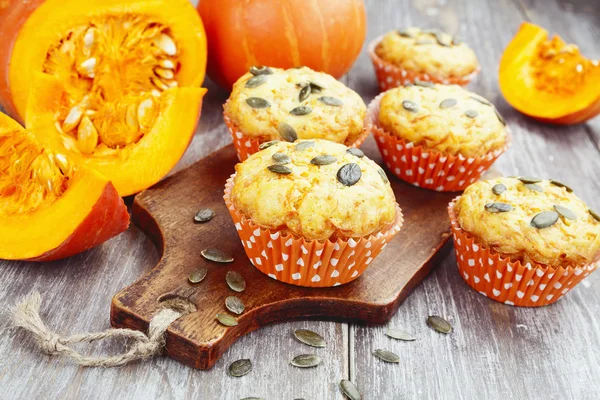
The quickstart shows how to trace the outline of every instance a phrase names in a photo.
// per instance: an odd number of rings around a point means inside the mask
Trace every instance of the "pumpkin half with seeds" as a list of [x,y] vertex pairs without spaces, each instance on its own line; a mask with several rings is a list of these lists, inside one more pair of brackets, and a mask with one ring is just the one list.
[[122,196],[138,192],[157,182],[176,164],[188,145],[196,125],[205,89],[199,88],[204,78],[206,58],[206,44],[202,22],[191,4],[187,0],[123,1],[111,0],[105,1],[48,0],[31,2],[38,7],[30,6],[19,15],[13,15],[16,33],[13,42],[1,44],[8,63],[0,65],[0,80],[8,84],[1,89],[3,106],[26,121],[28,127],[44,146],[69,155],[76,163],[91,166],[109,178]]
[[101,243],[123,231],[128,227],[129,217],[123,201],[111,183],[98,173],[84,166],[77,165],[64,154],[54,152],[40,145],[30,133],[26,131],[15,121],[0,112],[0,258],[36,261],[51,261],[78,253]]
[[576,124],[592,118],[600,113],[600,61],[588,59],[581,55],[576,45],[566,43],[558,36],[549,37],[546,30],[532,23],[524,22],[515,36],[505,49],[500,63],[499,74],[500,88],[507,102],[521,112],[540,121],[558,124]]
[[468,187],[455,205],[456,218],[461,228],[472,235],[483,244],[491,248],[510,260],[543,267],[580,267],[594,262],[600,258],[600,217],[593,211],[567,187],[559,182],[528,177],[509,177],[477,182]]

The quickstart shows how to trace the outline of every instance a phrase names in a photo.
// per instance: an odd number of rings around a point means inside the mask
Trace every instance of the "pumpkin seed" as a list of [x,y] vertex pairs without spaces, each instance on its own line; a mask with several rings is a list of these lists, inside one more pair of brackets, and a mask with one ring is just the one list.
[[228,271],[226,275],[226,282],[230,289],[234,291],[239,293],[244,291],[246,287],[246,282],[242,275],[235,271]]
[[272,159],[276,164],[281,165],[287,164],[291,162],[291,158],[286,154],[279,152],[278,153],[274,153],[272,156]]
[[280,122],[278,125],[278,132],[283,139],[289,142],[293,142],[297,140],[298,138],[297,134],[293,127],[292,127],[288,124],[284,122]]
[[261,143],[259,146],[259,150],[263,150],[272,146],[280,142],[277,140],[271,140],[273,141],[264,142],[266,143]]
[[414,86],[413,83],[409,82],[405,82],[403,85],[403,87],[410,87]]
[[252,66],[249,71],[252,75],[256,76],[261,75],[268,75],[273,74],[273,70],[268,67],[264,66]]
[[280,165],[276,164],[275,165],[271,165],[267,167],[268,170],[274,173],[285,175],[291,174],[292,172],[291,168],[288,167],[284,165]]
[[588,209],[588,213],[597,221],[600,222],[600,214],[599,214],[593,210],[592,209]]
[[531,190],[539,192],[543,192],[544,191],[542,187],[536,184],[530,183],[526,183],[528,184],[524,184],[524,186]]
[[512,210],[513,208],[511,204],[496,202],[492,202],[494,203],[489,203],[485,205],[485,210],[489,212],[494,213],[508,212]]
[[299,97],[298,98],[299,102],[303,102],[305,100],[310,96],[311,92],[311,88],[310,84],[306,84],[308,85],[303,86],[299,93]]
[[198,223],[208,222],[209,221],[216,215],[215,211],[209,208],[205,208],[201,209],[195,214],[194,221]]
[[311,92],[316,93],[320,92],[325,89],[325,87],[321,85],[314,82],[309,82],[309,84],[311,87]]
[[427,324],[433,329],[440,333],[447,334],[451,332],[452,331],[452,327],[450,323],[444,319],[438,316],[429,316],[427,319]]
[[302,151],[312,147],[314,147],[315,143],[314,141],[302,141],[295,145],[294,148],[297,151]]
[[558,181],[551,179],[550,178],[550,183],[556,186],[565,188],[567,191],[568,192],[573,192],[573,189],[566,185]]
[[409,38],[413,38],[414,36],[407,30],[400,30],[395,32],[397,33],[397,34],[403,37]]
[[361,395],[356,387],[351,381],[343,379],[344,380],[341,380],[339,385],[342,391],[346,397],[347,397],[351,400],[361,400],[362,396]]
[[252,362],[248,359],[240,359],[231,363],[228,368],[229,375],[233,377],[240,377],[245,375],[252,371]]
[[349,148],[345,151],[348,153],[359,158],[363,158],[364,156],[364,152],[361,150],[357,148]]
[[229,254],[218,249],[214,248],[208,248],[201,251],[201,255],[206,259],[210,261],[221,263],[229,263],[234,261],[234,258]]
[[563,217],[567,219],[574,220],[578,217],[577,216],[572,210],[565,206],[561,205],[554,205],[553,207],[555,211]]
[[505,185],[501,184],[497,184],[492,187],[492,192],[497,195],[499,195],[503,193],[507,189]]
[[415,41],[415,45],[426,45],[432,44],[436,43],[432,40],[425,39],[423,40],[424,39]]
[[325,104],[330,106],[334,106],[338,107],[343,105],[343,101],[335,97],[327,96],[323,96],[318,98],[318,100]]
[[309,106],[298,106],[291,110],[290,109],[290,114],[296,116],[303,116],[308,114],[312,112],[312,108]]
[[246,103],[251,107],[255,109],[259,109],[266,108],[270,107],[270,103],[266,100],[262,98],[256,97],[250,97],[246,99]]
[[194,284],[199,283],[206,277],[207,273],[207,269],[205,268],[201,268],[192,272],[188,277],[189,282]]
[[439,104],[439,108],[441,109],[445,109],[450,108],[456,105],[457,104],[457,100],[453,98],[449,98],[444,100]]
[[378,171],[379,174],[382,178],[385,183],[388,183],[389,181],[389,180],[386,174],[383,170],[384,169],[379,168]]
[[496,108],[494,106],[494,111],[497,118],[500,121],[502,125],[506,126],[506,122],[505,120]]
[[415,78],[414,85],[417,86],[428,88],[434,88],[435,86],[432,82],[424,81],[416,79]]
[[322,348],[326,346],[325,340],[322,336],[317,333],[310,330],[304,329],[298,329],[294,331],[294,335],[296,339],[305,344],[313,347]]
[[296,367],[303,368],[309,368],[317,366],[321,363],[321,359],[318,355],[310,354],[302,354],[294,357],[290,362],[290,364]]
[[452,38],[448,35],[441,32],[436,32],[435,35],[436,40],[439,45],[445,47],[451,47],[452,43]]
[[388,328],[387,332],[386,330],[386,335],[391,338],[403,341],[414,341],[417,339],[413,335],[407,332],[400,330]]
[[390,351],[385,350],[381,349],[377,349],[374,351],[374,355],[378,358],[386,362],[391,363],[399,363],[400,359],[398,355]]
[[242,400],[266,400],[266,399],[259,397],[246,397],[244,398],[240,399]]
[[409,100],[404,100],[402,103],[403,108],[408,111],[413,112],[418,112],[418,106],[416,103]]
[[469,98],[478,102],[484,105],[491,106],[493,105],[490,102],[483,98],[476,96],[472,96],[472,94]]
[[177,49],[175,43],[171,37],[166,34],[162,33],[154,39],[154,44],[165,53],[170,56],[176,55]]
[[470,118],[475,118],[479,115],[478,111],[470,109],[465,111],[464,115]]
[[244,304],[238,297],[234,296],[228,296],[225,301],[225,305],[228,310],[233,313],[239,315],[243,313],[245,309],[245,305]]
[[330,155],[321,155],[314,157],[310,162],[311,164],[320,166],[325,165],[331,164],[337,161],[337,157]]
[[220,313],[216,314],[216,319],[223,325],[231,327],[234,326],[238,325],[238,323],[236,319],[235,318],[228,314],[223,313]]
[[543,229],[549,227],[553,225],[557,222],[559,218],[559,214],[555,211],[544,211],[535,215],[531,221],[530,225],[535,228],[539,229]]
[[542,182],[542,179],[536,178],[537,177],[524,176],[520,176],[516,178],[525,184],[530,183],[537,183]]
[[362,175],[361,169],[359,165],[355,163],[348,163],[343,166],[338,170],[337,174],[337,178],[339,182],[346,186],[352,186],[357,183],[360,179]]
[[256,75],[258,76],[254,76],[246,81],[245,86],[245,88],[255,88],[263,84],[267,81],[267,76],[265,75]]

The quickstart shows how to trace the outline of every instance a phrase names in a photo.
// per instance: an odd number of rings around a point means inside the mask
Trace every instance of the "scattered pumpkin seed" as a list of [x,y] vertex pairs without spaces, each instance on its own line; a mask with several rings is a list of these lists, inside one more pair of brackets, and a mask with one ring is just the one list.
[[430,316],[427,318],[427,322],[428,326],[440,333],[447,334],[451,332],[452,331],[452,327],[450,323],[444,319],[438,316]]
[[346,151],[346,152],[359,158],[365,157],[364,156],[364,152],[361,150],[357,148],[348,148]]
[[309,106],[299,106],[294,108],[289,112],[291,115],[298,116],[303,116],[308,114],[312,112],[312,108]]
[[386,332],[386,335],[391,338],[403,341],[414,341],[417,339],[413,335],[407,332],[401,330],[393,329],[389,328]]
[[218,249],[214,248],[208,248],[201,251],[201,255],[206,259],[210,261],[221,263],[229,263],[234,261],[234,258],[229,254]]
[[310,82],[309,84],[311,87],[311,92],[316,93],[320,92],[325,89],[325,87],[319,84],[314,82]]
[[346,186],[352,186],[357,183],[360,179],[362,175],[361,169],[359,165],[355,163],[349,163],[344,165],[338,170],[337,174],[337,178],[339,182]]
[[449,98],[444,100],[439,104],[439,108],[441,109],[445,109],[450,108],[456,105],[457,104],[457,100],[453,98]]
[[531,221],[531,226],[538,229],[543,229],[549,227],[553,225],[557,222],[559,218],[559,214],[555,211],[544,211],[535,215]]
[[417,86],[428,88],[434,88],[435,86],[432,82],[424,81],[416,79],[415,78],[414,85]]
[[212,209],[208,208],[205,208],[201,209],[195,214],[194,221],[198,223],[201,223],[210,221],[216,214]]
[[318,98],[318,100],[325,104],[330,106],[334,106],[338,107],[343,105],[343,101],[342,100],[335,97],[327,96],[323,96]]
[[302,354],[294,357],[290,362],[290,364],[296,367],[303,368],[308,368],[315,367],[321,363],[321,359],[318,355],[312,354]]
[[261,143],[259,146],[259,150],[263,150],[272,146],[280,142],[277,140],[271,140],[273,141],[264,142],[266,143]]
[[475,118],[479,115],[478,111],[470,109],[465,111],[464,115],[470,118]]
[[311,92],[311,88],[310,84],[307,84],[303,86],[299,93],[299,94],[298,98],[299,102],[303,102],[305,100],[310,96]]
[[414,86],[413,83],[409,82],[405,82],[403,85],[403,87],[409,87]]
[[566,185],[558,181],[551,179],[550,178],[550,183],[556,186],[565,188],[567,191],[568,192],[573,192],[573,189]]
[[361,395],[356,387],[351,381],[343,379],[344,380],[341,380],[339,385],[341,389],[345,396],[349,398],[351,400],[361,400],[362,396]]
[[252,362],[248,359],[240,359],[231,363],[228,368],[229,375],[233,377],[240,377],[245,375],[252,371]]
[[206,277],[207,273],[207,269],[205,268],[199,268],[191,273],[188,277],[189,282],[194,284],[199,283]]
[[294,146],[294,149],[297,151],[302,151],[312,147],[314,147],[315,143],[314,141],[307,141],[309,140],[300,142]]
[[267,75],[256,75],[258,76],[254,76],[247,80],[245,84],[245,88],[255,88],[265,83],[267,79]]
[[324,165],[328,165],[333,163],[337,161],[337,157],[330,155],[321,155],[314,157],[310,162],[311,164],[320,166]]
[[413,112],[418,112],[418,106],[416,103],[409,100],[404,100],[402,103],[403,108],[408,111]]
[[504,118],[503,117],[495,107],[494,106],[494,111],[497,118],[500,121],[502,125],[506,126],[507,124]]
[[424,39],[420,40],[415,41],[414,45],[426,45],[432,44],[436,43],[432,40]]
[[400,359],[398,355],[390,351],[381,349],[377,349],[373,352],[375,356],[383,361],[390,363],[399,363]]
[[403,37],[409,38],[413,38],[414,36],[407,30],[400,30],[396,31],[398,35],[399,35]]
[[250,97],[246,99],[246,103],[251,107],[255,109],[259,109],[266,108],[270,107],[270,103],[266,100],[262,98],[256,97]]
[[326,346],[325,340],[322,336],[315,332],[310,330],[304,329],[298,329],[294,331],[294,335],[296,339],[303,343],[313,347],[322,348]]
[[472,94],[469,98],[478,102],[484,105],[491,106],[493,105],[490,102],[483,98],[476,96],[472,96]]
[[446,47],[451,47],[452,43],[452,38],[448,35],[441,32],[436,32],[435,35],[437,43],[441,46]]
[[219,313],[217,314],[216,315],[216,319],[222,324],[229,327],[238,325],[238,323],[236,319],[230,315],[228,314],[223,313]]
[[572,210],[565,206],[561,205],[554,205],[553,207],[555,211],[563,217],[570,220],[574,220],[577,219],[577,216]]
[[498,202],[492,202],[494,203],[489,203],[485,205],[485,210],[492,213],[508,212],[512,210],[513,208],[511,204],[504,203]]
[[537,177],[524,176],[520,176],[516,178],[525,184],[530,183],[537,183],[542,182],[542,179],[536,178]]
[[284,165],[280,165],[276,164],[275,165],[271,165],[267,167],[268,170],[274,173],[285,175],[291,174],[292,170],[288,167]]
[[492,187],[492,192],[497,195],[499,195],[503,193],[507,189],[505,185],[500,183],[501,184],[497,184]]
[[284,122],[280,122],[278,125],[278,132],[283,139],[289,142],[293,142],[297,140],[298,138],[297,134],[293,127],[288,124]]
[[261,75],[266,75],[273,74],[273,70],[271,68],[264,66],[252,66],[249,71],[251,74],[256,76]]
[[233,313],[239,315],[243,313],[245,309],[245,306],[241,299],[235,296],[228,296],[225,300],[225,305],[228,310]]
[[379,174],[382,178],[385,183],[388,183],[389,181],[389,180],[384,170],[380,168],[379,167],[378,172]]
[[246,287],[246,282],[242,275],[235,271],[228,271],[226,275],[226,282],[230,289],[234,291],[239,293],[244,291]]
[[284,153],[278,152],[272,155],[272,159],[276,164],[281,165],[287,164],[291,162],[291,157]]
[[542,187],[536,184],[530,183],[526,183],[528,184],[524,184],[524,186],[531,190],[539,192],[543,192],[544,191]]
[[588,209],[588,213],[597,221],[600,222],[600,214],[599,214],[593,210],[592,209]]

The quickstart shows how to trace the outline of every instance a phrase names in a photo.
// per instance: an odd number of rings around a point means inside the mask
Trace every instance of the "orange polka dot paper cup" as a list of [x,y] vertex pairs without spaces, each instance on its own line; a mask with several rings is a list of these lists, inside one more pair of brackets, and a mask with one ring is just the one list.
[[335,241],[328,240],[322,241],[299,238],[287,233],[260,227],[234,207],[230,199],[235,173],[226,182],[224,198],[245,251],[251,263],[263,273],[276,280],[290,284],[307,287],[331,287],[341,285],[352,281],[360,276],[377,256],[400,230],[403,222],[403,217],[400,207],[396,205],[396,219],[382,231],[360,239],[339,239]]
[[418,80],[435,83],[448,84],[456,84],[462,86],[466,86],[477,76],[480,71],[480,67],[468,75],[464,76],[451,76],[445,77],[433,76],[426,73],[410,71],[397,66],[379,57],[375,51],[383,37],[382,35],[369,44],[368,49],[374,68],[381,92],[389,89],[412,83]]
[[467,232],[462,230],[457,220],[454,207],[458,197],[449,204],[448,210],[451,222],[453,236],[458,269],[464,281],[470,286],[481,294],[502,303],[515,306],[532,307],[538,307],[554,303],[591,273],[598,268],[600,262],[595,263],[576,268],[570,267],[560,268],[545,267],[528,263],[524,265],[519,261],[512,261],[489,248]]
[[395,176],[415,186],[442,192],[455,191],[461,191],[477,180],[489,169],[499,156],[507,150],[511,142],[511,134],[507,127],[507,139],[505,144],[502,148],[489,152],[483,156],[475,157],[466,157],[459,155],[444,154],[438,151],[425,148],[392,134],[381,127],[379,121],[379,115],[381,98],[386,93],[381,93],[369,104],[365,121],[365,129],[373,134],[386,166]]

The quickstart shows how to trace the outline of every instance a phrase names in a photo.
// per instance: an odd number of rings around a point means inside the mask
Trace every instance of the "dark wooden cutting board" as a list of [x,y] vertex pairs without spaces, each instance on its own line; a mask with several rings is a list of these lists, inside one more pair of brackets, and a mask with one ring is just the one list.
[[[266,276],[252,266],[247,258],[223,199],[224,182],[231,175],[238,160],[232,145],[220,150],[136,196],[133,206],[132,219],[155,243],[161,254],[160,262],[146,275],[114,296],[111,307],[111,324],[116,327],[146,330],[150,320],[159,308],[161,300],[175,296],[187,297],[198,310],[182,317],[170,325],[167,334],[165,354],[190,366],[201,369],[209,369],[237,338],[266,324],[301,319],[343,320],[369,324],[383,324],[391,318],[404,298],[430,271],[441,256],[451,233],[446,207],[456,193],[440,193],[424,190],[404,183],[387,173],[405,218],[402,229],[362,275],[351,283],[333,288],[304,288],[281,283]],[[244,302],[246,309],[235,327],[225,327],[216,322],[215,314],[226,311],[224,303],[226,297],[235,294]],[[233,263],[220,265],[204,260],[199,251],[211,247],[222,249],[236,257]],[[243,293],[236,294],[226,286],[225,277],[228,270],[239,271],[244,277],[248,286]],[[218,215],[208,223],[196,224],[193,218],[198,209],[206,207],[214,209]],[[206,279],[194,286],[188,282],[188,275],[200,266],[208,268]],[[381,164],[381,158],[373,140],[369,138],[362,148],[369,157]]]

